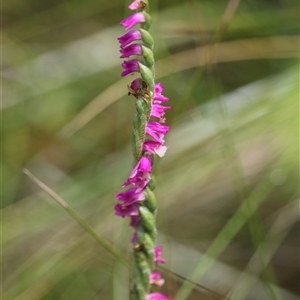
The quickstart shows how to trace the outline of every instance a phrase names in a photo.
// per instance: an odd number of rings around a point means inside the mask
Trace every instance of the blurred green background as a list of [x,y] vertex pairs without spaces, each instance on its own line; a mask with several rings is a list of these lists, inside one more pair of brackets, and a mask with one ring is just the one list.
[[[163,1],[151,0],[152,32],[155,41],[156,77],[165,87],[164,94],[169,97],[172,108],[167,114],[167,122],[172,129],[165,139],[169,149],[165,157],[156,161],[155,172],[157,183],[159,244],[164,246],[164,256],[168,261],[164,275],[166,282],[163,290],[167,294],[192,300],[221,299],[272,299],[299,300],[299,157],[299,0],[213,1],[209,0]],[[129,13],[125,1],[79,0],[7,0],[2,3],[2,182],[2,300],[79,300],[100,299],[127,300],[129,272],[121,263],[94,240],[52,199],[21,171],[25,167],[67,201],[95,230],[129,257],[131,252],[130,237],[132,233],[127,221],[114,216],[115,193],[129,174],[132,166],[130,147],[131,122],[134,109],[134,99],[127,96],[127,85],[136,77],[120,78],[121,70],[117,38],[125,32],[118,24]]]

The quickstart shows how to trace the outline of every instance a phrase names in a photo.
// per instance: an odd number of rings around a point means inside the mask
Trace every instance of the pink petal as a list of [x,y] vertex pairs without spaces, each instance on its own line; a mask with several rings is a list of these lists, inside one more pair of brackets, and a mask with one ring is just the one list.
[[145,22],[146,19],[145,18],[144,14],[140,12],[139,12],[131,15],[120,22],[120,26],[121,24],[127,30],[131,29],[133,27],[138,24]]
[[161,257],[162,251],[162,246],[158,246],[154,248],[154,259],[155,263],[160,264],[165,264],[166,262],[166,260]]
[[146,296],[146,300],[171,300],[171,297],[168,297],[160,293],[156,292],[149,294]]
[[161,273],[157,272],[151,272],[150,277],[150,284],[155,285],[158,287],[161,287],[164,283],[165,282],[163,278],[162,277]]

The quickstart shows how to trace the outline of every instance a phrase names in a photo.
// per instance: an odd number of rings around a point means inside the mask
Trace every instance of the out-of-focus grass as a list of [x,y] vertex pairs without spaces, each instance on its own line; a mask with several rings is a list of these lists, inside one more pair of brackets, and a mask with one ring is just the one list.
[[[228,295],[234,299],[297,299],[299,274],[298,213],[299,165],[298,130],[299,67],[297,59],[299,48],[299,1],[241,1],[217,48],[212,47],[228,1],[153,1],[153,34],[156,41],[157,77],[163,83],[173,109],[166,116],[171,129],[167,137],[168,153],[155,167],[157,183],[159,243],[163,243],[168,264],[166,268],[179,276],[164,271],[166,281],[165,292],[180,299],[222,299],[222,295]],[[115,195],[132,167],[129,141],[134,103],[126,94],[126,85],[131,79],[120,79],[120,63],[116,38],[124,31],[116,25],[125,14],[124,3],[115,1],[25,1],[15,0],[4,3],[3,46],[2,172],[3,176],[2,215],[3,300],[128,299],[128,271],[84,231],[48,196],[31,182],[21,171],[25,167],[58,193],[99,233],[129,257],[131,230],[126,222],[112,215]],[[183,286],[184,278],[191,278]]]

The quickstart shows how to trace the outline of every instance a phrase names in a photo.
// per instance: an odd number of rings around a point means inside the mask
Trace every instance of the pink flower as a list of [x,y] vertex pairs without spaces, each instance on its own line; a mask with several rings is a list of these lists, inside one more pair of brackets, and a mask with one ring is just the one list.
[[118,203],[115,206],[115,214],[119,216],[125,217],[126,216],[138,216],[139,214],[138,208],[137,205],[134,204],[130,205],[125,205]]
[[168,98],[160,94],[154,94],[154,98],[152,99],[154,99],[154,103],[158,103],[165,102],[169,100]]
[[145,3],[143,1],[139,0],[135,0],[127,7],[131,10],[135,10],[140,9],[145,6]]
[[168,147],[164,146],[159,142],[150,140],[146,140],[143,145],[143,150],[150,153],[155,155],[156,153],[159,157],[163,157],[164,156],[166,151]]
[[164,89],[164,86],[160,83],[159,82],[155,84],[155,93],[157,94],[161,94]]
[[146,129],[146,133],[151,136],[154,140],[162,144],[164,143],[164,135],[168,132],[170,127],[169,126],[161,125],[160,123],[152,121],[149,121],[147,124]]
[[126,46],[132,42],[134,41],[141,40],[141,34],[139,30],[131,30],[122,36],[118,38],[120,45],[121,43],[121,48]]
[[131,29],[133,27],[138,24],[145,22],[146,19],[144,14],[142,12],[138,12],[131,15],[120,22],[120,26],[121,24],[127,30]]
[[144,189],[145,186],[147,185],[151,178],[151,171],[152,167],[151,158],[147,156],[143,156],[136,165],[131,173],[129,178],[124,182],[122,187],[124,187],[130,184],[134,186],[138,187],[137,190],[138,192]]
[[154,248],[154,262],[158,264],[165,264],[166,262],[166,260],[161,257],[162,251],[162,246],[158,246]]
[[126,47],[121,47],[120,50],[121,54],[120,58],[126,58],[132,55],[141,55],[142,53],[142,49],[140,44],[132,44]]
[[137,189],[133,188],[131,188],[121,193],[117,193],[116,196],[119,201],[124,201],[123,205],[130,205],[136,202],[145,200],[145,196],[144,195],[141,191],[137,191]]
[[152,106],[151,111],[151,115],[152,117],[156,117],[160,119],[160,122],[164,123],[163,122],[165,121],[163,117],[165,113],[165,111],[171,108],[171,106],[163,106],[160,104],[153,103]]
[[130,226],[135,228],[139,222],[140,221],[140,217],[138,216],[131,216],[131,219]]
[[161,94],[164,89],[163,85],[160,83],[156,83],[155,86],[154,99],[154,103],[159,103],[168,101],[169,99]]
[[156,292],[146,295],[146,300],[171,300],[171,297],[168,297],[160,293]]
[[139,64],[138,66],[139,61],[137,59],[133,59],[133,60],[124,61],[122,64],[122,66],[124,70],[121,74],[122,78],[123,77],[127,75],[135,72],[139,72]]
[[165,282],[163,278],[162,277],[161,273],[157,272],[151,272],[150,277],[150,284],[156,285],[157,287],[161,287],[164,283]]

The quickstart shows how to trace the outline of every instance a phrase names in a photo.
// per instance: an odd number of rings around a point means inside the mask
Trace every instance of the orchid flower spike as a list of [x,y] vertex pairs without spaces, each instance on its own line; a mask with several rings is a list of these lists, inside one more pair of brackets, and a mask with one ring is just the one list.
[[148,0],[134,0],[127,8],[137,11],[120,22],[127,32],[118,38],[120,45],[120,58],[125,59],[122,64],[122,77],[138,73],[139,77],[134,79],[128,88],[128,95],[134,96],[135,102],[135,111],[133,119],[132,146],[132,152],[134,160],[134,166],[128,177],[124,182],[122,186],[125,190],[116,194],[115,215],[130,219],[130,225],[134,230],[131,240],[133,247],[133,262],[132,285],[130,294],[131,300],[172,300],[159,292],[151,292],[151,286],[161,287],[164,283],[161,273],[155,271],[156,265],[167,263],[162,256],[162,246],[155,246],[157,233],[155,221],[157,210],[157,202],[153,192],[154,188],[152,169],[155,156],[163,157],[168,148],[165,144],[165,136],[171,127],[165,124],[165,113],[172,107],[163,105],[169,99],[162,94],[164,88],[161,83],[155,83],[155,62],[153,52],[154,41],[149,31],[151,24],[151,18],[148,12],[149,8]]

